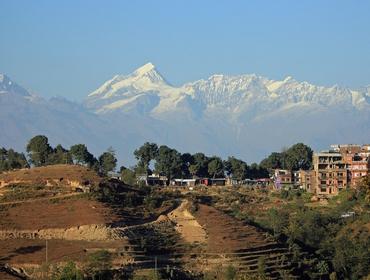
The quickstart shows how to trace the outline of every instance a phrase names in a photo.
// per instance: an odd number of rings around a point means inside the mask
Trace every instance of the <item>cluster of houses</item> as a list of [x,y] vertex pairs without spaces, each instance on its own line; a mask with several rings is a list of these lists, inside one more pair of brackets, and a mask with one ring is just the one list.
[[296,171],[276,169],[270,178],[237,180],[228,177],[224,178],[192,178],[188,179],[176,178],[169,181],[167,177],[154,174],[137,176],[137,182],[150,186],[158,185],[162,186],[166,185],[192,187],[200,185],[209,186],[231,186],[235,185],[256,186],[265,187],[272,186],[276,189],[295,188],[303,189],[318,196],[333,196],[338,194],[343,189],[350,188],[356,188],[359,184],[364,176],[368,175],[370,168],[370,144],[362,145],[347,144],[345,145],[331,145],[330,149],[313,154],[313,170],[300,170]]
[[342,189],[351,188],[356,188],[364,177],[369,173],[370,167],[370,144],[362,145],[347,144],[345,145],[331,145],[330,150],[314,153],[313,158],[313,169],[308,171],[304,170],[294,171],[277,169],[274,173],[274,186],[278,189],[286,187],[295,186],[304,189],[309,192],[314,193],[319,196],[330,196],[337,195]]
[[[176,178],[171,180],[170,183],[171,186],[179,186],[192,187],[200,185],[207,186],[220,186],[243,185],[249,185],[266,186],[272,183],[270,178],[252,180],[250,179],[240,180],[236,180],[229,177],[224,178],[194,178],[188,179]],[[161,176],[157,174],[150,175],[140,175],[136,178],[138,183],[144,184],[148,186],[164,186],[168,184],[168,178],[165,176]]]

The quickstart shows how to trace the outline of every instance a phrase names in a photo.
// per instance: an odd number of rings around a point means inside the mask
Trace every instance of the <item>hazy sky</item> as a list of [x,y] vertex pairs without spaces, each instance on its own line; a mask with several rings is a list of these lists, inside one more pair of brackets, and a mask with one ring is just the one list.
[[13,80],[45,97],[59,95],[75,100],[82,100],[86,95],[115,74],[127,74],[148,61],[154,63],[167,80],[176,85],[186,82],[207,77],[214,73],[236,74],[254,73],[276,79],[291,75],[297,79],[323,85],[339,84],[354,87],[370,84],[370,1],[328,0],[255,1],[179,0],[162,1],[158,0],[96,1],[88,0],[36,1],[0,0],[0,72],[9,75]]

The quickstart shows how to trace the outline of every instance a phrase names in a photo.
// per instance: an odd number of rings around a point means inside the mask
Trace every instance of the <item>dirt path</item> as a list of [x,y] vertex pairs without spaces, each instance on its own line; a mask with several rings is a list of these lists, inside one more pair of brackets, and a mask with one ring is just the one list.
[[195,218],[188,210],[188,206],[189,204],[187,200],[184,200],[180,206],[168,214],[168,218],[175,223],[175,228],[181,235],[186,242],[193,243],[204,243],[206,240],[206,233],[204,229],[198,222]]

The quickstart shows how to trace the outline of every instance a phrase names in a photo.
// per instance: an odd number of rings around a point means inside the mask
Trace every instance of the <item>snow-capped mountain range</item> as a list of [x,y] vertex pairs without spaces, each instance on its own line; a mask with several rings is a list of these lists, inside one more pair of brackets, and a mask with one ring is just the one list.
[[27,140],[34,135],[42,133],[48,136],[52,143],[61,143],[66,146],[76,143],[86,143],[93,152],[99,153],[109,146],[114,147],[122,161],[133,164],[132,151],[146,141],[152,141],[174,147],[184,152],[201,152],[223,156],[234,155],[249,162],[258,161],[271,152],[299,141],[310,145],[316,149],[321,149],[332,143],[370,143],[370,86],[355,90],[339,86],[325,87],[297,81],[292,76],[279,81],[251,74],[234,76],[213,75],[207,79],[188,83],[178,87],[172,86],[157,70],[153,64],[148,63],[128,75],[117,75],[89,94],[83,104],[76,104],[60,98],[46,100],[30,93],[4,75],[0,75],[0,146],[13,147],[23,150]]

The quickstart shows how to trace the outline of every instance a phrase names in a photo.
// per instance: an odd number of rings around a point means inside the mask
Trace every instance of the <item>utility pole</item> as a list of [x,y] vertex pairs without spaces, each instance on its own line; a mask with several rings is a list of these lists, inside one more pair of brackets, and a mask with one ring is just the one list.
[[155,274],[156,280],[158,279],[157,265],[157,256],[155,256]]
[[45,261],[46,277],[48,278],[49,267],[48,266],[48,241],[46,238],[45,243]]
[[45,243],[46,241],[46,245],[45,248],[46,246],[45,260],[46,264],[48,264],[48,241],[46,238]]

